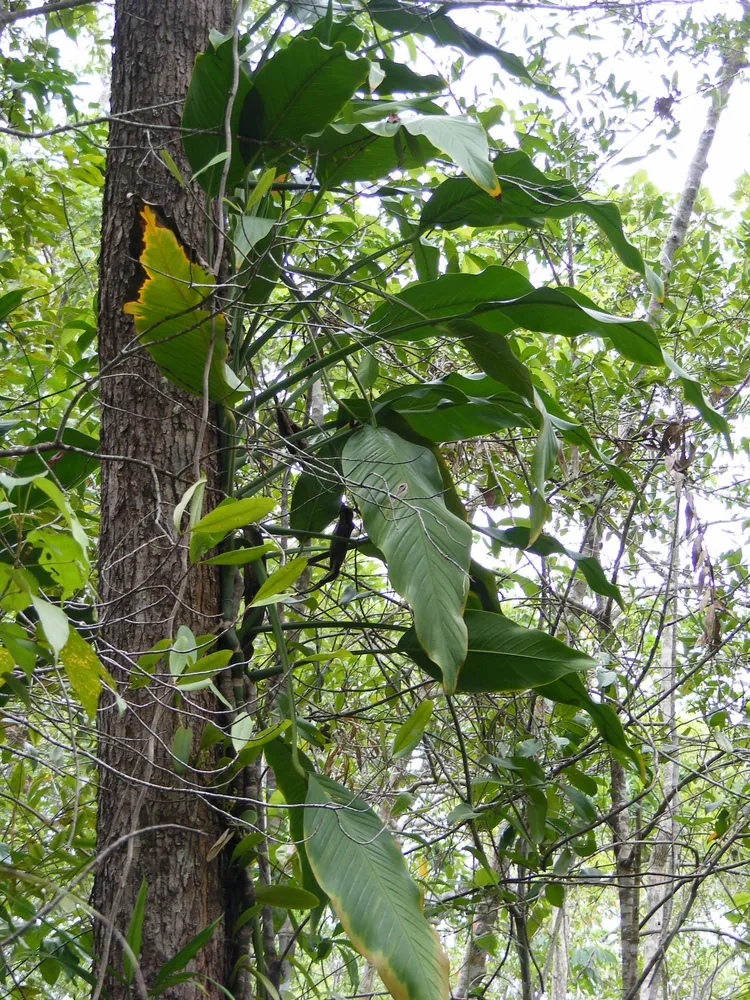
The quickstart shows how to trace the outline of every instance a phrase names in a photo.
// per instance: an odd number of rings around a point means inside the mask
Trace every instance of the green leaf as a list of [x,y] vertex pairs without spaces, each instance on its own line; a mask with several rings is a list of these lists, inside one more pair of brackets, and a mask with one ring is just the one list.
[[220,153],[219,153],[210,160],[206,165],[202,167],[190,178],[190,182],[193,182],[207,170],[217,165],[222,164],[229,158],[229,153],[225,151]]
[[[145,912],[145,906],[147,895],[147,883],[144,876],[141,883],[131,915],[126,934],[126,940],[136,960],[140,953],[142,941],[142,928]],[[131,956],[123,951],[123,971],[126,983],[131,983],[135,972],[135,967]]]
[[[528,690],[546,684],[573,671],[591,669],[596,663],[589,656],[538,630],[524,628],[502,615],[476,610],[467,610],[464,617],[468,633],[468,652],[458,677],[457,692],[503,691],[507,692]],[[434,677],[441,679],[435,663],[430,661],[421,647],[414,629],[410,629],[400,640],[398,647]]]
[[690,377],[677,363],[668,352],[664,351],[662,353],[665,364],[680,380],[686,400],[697,409],[705,421],[707,425],[724,436],[729,452],[734,453],[729,425],[724,417],[706,401],[699,383]]
[[44,980],[48,985],[53,986],[56,982],[62,969],[61,963],[55,958],[51,956],[47,956],[39,963],[39,970]]
[[200,561],[204,565],[244,565],[250,562],[257,561],[267,554],[278,552],[278,548],[274,543],[266,542],[261,545],[248,548],[242,548],[228,551]]
[[424,917],[420,890],[410,877],[401,853],[380,819],[367,805],[343,787],[324,777],[311,775],[308,780],[304,827],[308,856],[317,880],[329,896],[332,905],[351,943],[377,970],[390,993],[399,1000],[445,1000],[449,997],[448,964],[436,934]]
[[486,55],[494,58],[507,73],[540,90],[549,96],[559,98],[559,94],[554,87],[534,78],[518,56],[497,47],[458,25],[441,8],[433,14],[421,9],[412,13],[406,4],[394,4],[392,0],[368,0],[366,8],[376,22],[390,31],[400,34],[405,32],[418,34],[429,37],[439,45],[454,46],[471,55],[478,56]]
[[[218,194],[225,160],[227,155],[225,133],[226,109],[234,78],[233,43],[231,37],[215,45],[211,45],[196,58],[184,106],[182,121],[184,151],[193,173],[193,179],[199,178],[202,189],[212,197]],[[252,85],[244,67],[240,62],[237,93],[232,107],[231,120],[232,135],[237,137],[241,107]],[[236,137],[232,145],[230,166],[227,179],[227,188],[230,192],[243,178],[245,167]]]
[[275,167],[268,167],[262,174],[256,183],[249,198],[246,201],[245,208],[250,209],[259,202],[270,189],[275,179],[276,171]]
[[[66,450],[56,453],[51,451],[40,454],[28,454],[23,456],[15,466],[14,475],[22,478],[48,474],[49,469],[48,462],[54,457],[54,473],[55,481],[63,491],[67,492],[79,485],[99,468],[99,460],[96,456],[99,450],[99,440],[74,428],[65,427],[61,439],[64,445],[78,450]],[[23,496],[23,509],[30,510],[42,506],[48,501],[49,497],[36,486]],[[29,444],[40,444],[53,441],[56,435],[56,429],[46,428],[32,438]]]
[[181,187],[185,189],[185,181],[175,161],[170,153],[167,149],[160,149],[160,156],[172,175]]
[[[234,249],[237,262],[238,271],[254,248],[269,236],[277,222],[276,218],[251,215],[238,216],[232,232]],[[275,167],[269,169],[275,172]]]
[[385,58],[379,58],[379,65],[385,76],[376,89],[381,96],[392,95],[397,93],[404,94],[433,94],[438,93],[446,89],[448,83],[438,75],[421,75],[416,73],[407,65]]
[[292,584],[298,579],[305,569],[308,561],[306,557],[299,557],[289,560],[268,576],[259,589],[252,602],[253,606],[262,604],[269,598],[281,593],[285,593]]
[[275,507],[275,500],[263,497],[253,497],[242,499],[232,499],[225,501],[207,514],[191,527],[191,532],[206,534],[225,534],[230,531],[258,521],[270,512]]
[[159,992],[164,986],[169,977],[183,969],[192,958],[207,944],[216,928],[223,918],[223,914],[196,935],[174,956],[161,966],[157,973],[154,988],[155,992]]
[[379,365],[376,356],[367,350],[363,355],[357,370],[357,377],[363,389],[368,390],[372,388],[377,381],[379,374]]
[[338,517],[343,491],[340,454],[340,442],[332,443],[325,442],[317,451],[315,455],[309,457],[302,472],[296,479],[292,493],[289,518],[290,527],[302,541],[307,541],[307,532],[322,533],[328,524]]
[[509,529],[487,528],[486,532],[503,546],[522,549],[543,557],[555,554],[560,554],[570,558],[581,572],[592,591],[614,599],[624,611],[625,605],[619,587],[608,580],[600,563],[595,557],[581,554],[568,549],[552,536],[542,533],[530,544],[529,528],[517,526]]
[[545,888],[545,896],[549,903],[557,908],[564,906],[565,890],[563,885],[559,883],[548,883]]
[[[501,384],[490,379],[477,376],[468,377],[454,373],[444,379],[430,382],[403,385],[378,397],[375,408],[379,421],[386,407],[400,414],[419,435],[434,442],[458,441],[510,427],[538,427],[540,415],[527,401],[514,393],[507,392]],[[347,407],[356,406],[353,401],[347,399]],[[362,410],[362,421],[366,421],[366,412]]]
[[40,597],[32,596],[31,600],[36,610],[45,636],[57,660],[62,650],[68,641],[70,632],[70,628],[67,616],[61,608]]
[[472,819],[476,818],[478,814],[465,802],[461,802],[448,814],[446,821],[449,826],[457,825]]
[[453,320],[444,324],[451,335],[457,337],[480,369],[488,375],[523,398],[530,400],[534,397],[534,389],[529,371],[515,355],[505,337],[499,332],[490,332],[478,323],[467,320]]
[[232,649],[220,649],[198,659],[187,665],[186,669],[181,672],[177,685],[180,690],[201,690],[195,685],[202,685],[219,671],[225,668],[231,659],[233,654]]
[[409,755],[418,744],[423,736],[425,729],[433,714],[434,702],[425,698],[400,727],[393,742],[392,753],[393,759],[396,760]]
[[0,322],[4,320],[7,316],[19,306],[23,300],[25,295],[30,290],[27,288],[18,288],[0,295]]
[[624,233],[619,208],[612,202],[585,199],[567,179],[551,177],[539,171],[525,153],[521,150],[499,154],[494,161],[494,170],[502,190],[501,198],[494,198],[462,178],[449,178],[436,189],[422,209],[420,226],[423,230],[437,226],[452,229],[462,226],[487,227],[504,225],[534,219],[563,219],[579,214],[587,216],[602,230],[620,259],[626,266],[645,277],[648,269],[640,253],[627,239]]
[[408,143],[403,141],[401,123],[389,122],[346,123],[339,120],[320,132],[305,135],[304,142],[314,156],[315,172],[321,184],[329,188],[350,181],[370,182],[381,180],[396,170],[410,170],[420,167],[438,156],[438,150],[425,136],[413,135]]
[[246,163],[260,151],[268,159],[270,146],[288,146],[299,141],[307,133],[322,130],[333,120],[367,77],[369,69],[369,60],[352,56],[342,41],[328,47],[315,38],[298,36],[285,48],[278,51],[264,64],[254,77],[253,86],[244,101],[239,122],[240,144]]
[[99,697],[103,682],[112,689],[116,690],[115,682],[102,663],[91,645],[82,638],[75,628],[70,625],[65,643],[59,652],[59,657],[74,693],[89,716],[93,717],[96,713]]
[[315,909],[321,903],[316,895],[302,888],[289,884],[277,884],[275,885],[255,885],[255,898],[257,903],[286,909],[301,910]]
[[169,656],[169,665],[170,673],[174,676],[179,676],[189,664],[195,663],[197,656],[197,641],[192,631],[188,626],[182,625],[177,630],[174,641],[171,645]]
[[176,532],[180,532],[182,516],[190,503],[194,495],[198,495],[201,502],[205,491],[206,477],[202,476],[199,480],[190,486],[183,494],[176,506],[173,515],[173,524]]
[[403,127],[413,136],[423,135],[437,148],[448,155],[464,172],[472,181],[492,197],[500,193],[500,185],[489,160],[489,147],[486,133],[483,127],[464,116],[432,115],[434,116],[422,116],[406,121]]
[[[298,806],[288,810],[288,819],[291,838],[296,849],[300,867],[302,886],[321,901],[321,910],[327,902],[327,897],[315,877],[307,855],[304,827],[304,806],[307,793],[307,782],[293,766],[291,746],[280,739],[265,744],[264,751],[267,762],[273,770],[277,785],[289,806]],[[313,766],[301,751],[299,756],[302,766],[308,771],[313,772]]]
[[559,444],[552,424],[547,415],[546,411],[542,411],[542,429],[533,452],[531,462],[531,480],[543,497],[546,491],[546,483],[553,471],[556,464],[559,450]]
[[[578,672],[594,668],[595,662],[589,656],[540,631],[519,626],[502,615],[478,610],[467,610],[464,615],[468,633],[468,654],[458,677],[457,692],[483,693],[520,691],[532,689],[549,700],[579,707],[589,714],[603,739],[614,748],[626,754],[642,769],[643,765],[638,755],[628,745],[620,721],[611,706],[594,702],[588,693]],[[442,679],[439,667],[428,658],[419,643],[414,629],[410,629],[399,641],[398,648],[436,680]]]
[[439,465],[429,450],[404,440],[388,430],[368,426],[352,436],[344,446],[343,471],[351,492],[356,499],[371,541],[385,556],[390,581],[394,588],[412,607],[418,638],[433,660],[440,665],[446,694],[455,691],[458,671],[466,655],[466,632],[462,613],[468,590],[468,574],[472,533],[470,527],[446,507]]
[[177,774],[182,774],[186,771],[189,761],[192,744],[193,732],[189,727],[178,726],[173,734],[172,747],[172,754],[174,761],[174,769]]
[[41,527],[28,532],[25,539],[29,544],[39,549],[39,566],[48,572],[60,588],[63,601],[84,587],[89,575],[89,561],[85,551],[69,532],[57,530],[51,527]]
[[[582,335],[600,336],[610,339],[619,353],[628,359],[644,365],[659,366],[663,363],[661,347],[652,327],[644,321],[620,318],[598,310],[593,302],[574,289],[535,288],[519,273],[509,268],[492,266],[477,274],[445,274],[433,282],[418,282],[409,286],[391,300],[377,308],[370,319],[372,329],[386,338],[418,340],[435,335],[436,320],[459,317],[472,319],[485,329],[506,335],[518,328],[573,338]],[[424,317],[425,323],[419,324],[420,317]]]
[[595,823],[597,818],[597,810],[593,802],[588,796],[578,789],[572,786],[563,783],[562,790],[572,805],[576,814],[583,823],[588,825]]
[[232,724],[230,732],[232,744],[238,754],[247,749],[255,750],[260,748],[281,736],[292,723],[287,718],[272,726],[260,731],[255,731],[252,717],[247,713],[241,713]]
[[579,674],[570,673],[549,684],[536,688],[538,694],[553,701],[582,708],[592,719],[601,737],[613,748],[622,752],[632,760],[643,774],[643,763],[639,755],[628,744],[620,720],[611,705],[594,702],[586,690]]
[[210,301],[215,290],[215,277],[191,260],[172,229],[160,224],[152,207],[144,204],[141,210],[142,245],[139,259],[146,277],[138,290],[138,299],[125,303],[124,312],[133,316],[137,334],[155,363],[165,377],[191,394],[203,397],[204,373],[209,349],[213,342],[208,383],[209,398],[214,402],[233,402],[249,389],[240,382],[226,363],[225,318]]

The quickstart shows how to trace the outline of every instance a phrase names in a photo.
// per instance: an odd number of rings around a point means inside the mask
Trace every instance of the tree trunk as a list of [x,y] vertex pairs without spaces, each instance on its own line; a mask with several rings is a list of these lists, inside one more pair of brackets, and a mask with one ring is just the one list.
[[480,989],[486,976],[487,948],[485,944],[479,943],[483,937],[493,932],[496,928],[499,909],[499,903],[495,892],[490,888],[479,901],[474,911],[471,935],[467,944],[463,963],[459,971],[458,981],[454,996],[459,1000],[468,997],[471,989]]
[[682,474],[672,471],[675,493],[674,528],[668,558],[664,612],[665,619],[661,639],[661,667],[659,688],[664,699],[658,710],[665,729],[664,752],[658,763],[659,785],[666,807],[658,822],[645,878],[647,917],[645,927],[644,968],[652,967],[643,985],[642,994],[646,1000],[658,1000],[671,912],[677,831],[677,792],[679,777],[679,748],[676,713],[677,628],[680,561],[679,529]]
[[[141,273],[131,241],[139,198],[160,205],[175,221],[183,239],[205,255],[206,222],[201,193],[178,185],[158,153],[166,147],[186,177],[190,175],[178,139],[181,109],[196,54],[207,46],[209,29],[227,30],[231,22],[231,0],[116,0],[111,101],[112,121],[107,159],[100,262],[99,341],[102,454],[125,457],[102,462],[102,503],[99,563],[102,650],[126,706],[121,715],[111,695],[103,696],[98,715],[99,790],[97,848],[101,859],[94,879],[93,902],[99,914],[93,930],[98,982],[93,995],[118,1000],[132,994],[121,978],[120,936],[126,932],[142,879],[147,887],[140,965],[142,984],[151,989],[160,966],[227,909],[220,859],[205,860],[222,828],[219,816],[200,795],[201,775],[190,767],[182,777],[175,774],[170,751],[176,726],[190,726],[196,750],[202,718],[211,716],[212,703],[192,695],[178,706],[159,665],[149,686],[134,691],[127,686],[135,658],[184,623],[197,634],[215,630],[219,621],[218,579],[213,568],[188,568],[185,539],[177,537],[172,525],[173,507],[200,467],[207,477],[207,507],[214,506],[218,498],[216,415],[210,407],[205,421],[202,400],[185,394],[167,382],[144,352],[120,357],[134,339],[133,321],[122,313],[124,303],[136,297]],[[160,995],[185,1000],[219,994],[207,979],[226,980],[225,928],[221,923],[190,965],[205,988],[186,982]]]
[[567,1000],[569,962],[568,945],[568,922],[565,902],[557,913],[553,932],[551,974],[549,994],[551,1000]]

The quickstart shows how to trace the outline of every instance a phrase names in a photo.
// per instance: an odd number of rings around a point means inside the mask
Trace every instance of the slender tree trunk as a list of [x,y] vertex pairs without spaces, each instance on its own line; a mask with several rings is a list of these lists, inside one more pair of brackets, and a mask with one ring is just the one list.
[[610,764],[611,782],[611,798],[614,814],[610,823],[613,833],[613,847],[617,880],[620,919],[619,924],[621,951],[621,977],[623,998],[633,995],[638,978],[640,869],[639,846],[631,837],[629,826],[630,800],[625,769],[618,761],[612,759]]
[[[665,286],[671,274],[677,252],[684,242],[698,193],[721,116],[727,105],[731,88],[740,70],[747,65],[746,53],[750,31],[750,0],[740,0],[743,13],[732,48],[724,55],[718,85],[712,96],[712,100],[660,258],[662,276]],[[612,822],[620,908],[622,995],[625,1000],[639,1000],[642,991],[636,986],[638,980],[640,919],[639,844],[629,836],[629,809],[623,809]],[[656,933],[647,935],[647,962],[655,956],[657,948],[662,953],[645,983],[644,995],[649,1000],[657,1000],[665,947],[668,942],[669,920],[668,888],[665,884],[672,864],[675,838],[673,809],[669,808],[656,833],[656,843],[649,862],[648,913],[653,910],[646,927]],[[674,687],[674,635],[666,629],[661,654],[661,683]],[[627,804],[626,777],[621,765],[612,762],[612,806],[618,808]],[[677,780],[677,759],[667,763],[662,782],[673,788]],[[656,325],[662,310],[661,304],[652,296],[648,310],[648,321]],[[665,710],[663,718],[674,738],[674,703]],[[620,436],[627,437],[630,431],[624,430]]]
[[497,896],[493,891],[487,891],[475,908],[470,939],[467,944],[463,963],[459,971],[458,980],[454,995],[459,1000],[468,997],[471,988],[480,988],[486,974],[487,949],[479,943],[483,937],[496,929],[499,908]]
[[[731,88],[738,74],[747,64],[746,52],[750,33],[750,0],[740,0],[744,16],[739,24],[736,38],[730,51],[724,54],[717,88],[713,91],[711,104],[689,168],[685,183],[660,257],[663,282],[667,283],[673,267],[676,254],[684,242],[701,182],[708,164],[708,158],[722,114],[727,105]],[[661,304],[653,297],[648,310],[648,320],[656,320],[661,312]]]
[[553,930],[551,974],[549,994],[551,1000],[567,1000],[568,974],[569,969],[567,905],[565,901],[557,913],[554,930]]
[[[216,420],[212,407],[204,420],[203,400],[186,395],[164,380],[145,353],[120,357],[135,338],[132,320],[123,314],[123,304],[136,296],[140,277],[132,237],[139,198],[160,205],[175,221],[184,240],[205,255],[206,222],[201,193],[178,185],[158,153],[166,147],[186,177],[190,174],[181,152],[178,126],[195,55],[207,45],[209,29],[227,30],[231,22],[231,0],[116,0],[111,101],[112,121],[106,169],[100,266],[99,337],[102,454],[127,457],[102,463],[102,513],[99,561],[102,648],[126,707],[121,714],[110,694],[103,696],[98,716],[99,790],[97,845],[101,858],[95,877],[93,902],[102,919],[94,921],[94,947],[99,981],[93,995],[116,1000],[132,995],[120,978],[122,964],[117,932],[125,934],[141,882],[147,886],[140,966],[145,986],[153,989],[157,970],[196,934],[226,911],[220,859],[206,859],[223,826],[201,795],[202,777],[190,767],[182,777],[175,774],[170,751],[176,726],[191,727],[195,752],[202,721],[214,705],[200,696],[177,705],[168,685],[155,677],[148,687],[132,690],[128,684],[135,658],[184,623],[197,634],[215,630],[219,620],[218,579],[211,570],[188,568],[184,542],[172,527],[173,508],[199,468],[208,476],[207,506],[217,503]],[[186,982],[160,995],[181,1000],[220,995],[207,979],[226,980],[225,928],[221,923],[190,965],[207,990]]]
[[661,703],[659,713],[665,729],[663,749],[665,755],[660,755],[659,766],[660,791],[667,805],[656,827],[653,845],[645,878],[647,917],[645,927],[644,964],[647,968],[653,961],[653,966],[642,986],[642,995],[648,1000],[658,1000],[672,901],[672,881],[675,871],[675,848],[677,837],[677,789],[679,778],[679,749],[676,719],[677,598],[680,566],[679,526],[680,504],[683,475],[673,470],[672,475],[675,493],[675,521],[668,559],[664,613],[665,623],[662,631],[660,655],[660,690],[665,699]]

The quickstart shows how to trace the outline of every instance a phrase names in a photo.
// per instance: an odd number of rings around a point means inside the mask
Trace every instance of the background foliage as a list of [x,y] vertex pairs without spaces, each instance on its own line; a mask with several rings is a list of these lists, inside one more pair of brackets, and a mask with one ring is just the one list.
[[[187,471],[173,542],[222,569],[222,621],[198,638],[182,623],[131,665],[129,689],[147,688],[184,715],[171,748],[174,770],[194,795],[206,770],[227,834],[211,849],[247,880],[247,904],[231,930],[247,944],[226,990],[245,997],[242,972],[262,995],[357,996],[388,990],[396,997],[626,996],[729,996],[745,974],[748,908],[747,807],[747,436],[748,175],[740,175],[731,213],[702,188],[665,292],[658,261],[676,205],[640,169],[609,190],[599,172],[623,147],[629,119],[663,97],[601,74],[595,34],[638,58],[665,60],[665,96],[680,96],[669,66],[682,54],[706,70],[697,87],[716,101],[716,63],[745,46],[747,22],[697,7],[551,8],[543,31],[509,52],[502,33],[522,15],[478,6],[472,14],[381,2],[316,10],[251,2],[235,35],[207,38],[184,103],[182,139],[194,182],[223,208],[224,227],[208,234],[222,267],[196,261],[160,207],[141,205],[143,284],[129,304],[138,340],[167,381],[208,399],[220,428],[225,497],[219,505]],[[85,996],[94,984],[88,894],[95,858],[96,712],[129,710],[108,669],[112,654],[99,642],[96,563],[99,461],[96,342],[96,265],[107,112],[90,94],[106,86],[108,10],[87,3],[33,18],[23,2],[0,14],[0,293],[1,353],[0,652],[2,732],[0,940],[3,996]],[[154,996],[186,975],[210,927],[145,984]],[[641,892],[634,987],[621,941],[627,898]],[[130,920],[123,978],[134,985],[147,885]],[[589,55],[566,66],[547,57],[556,37],[588,38]],[[655,109],[648,125],[655,145],[669,142],[679,124]],[[175,149],[157,142],[149,169],[178,172]],[[241,775],[257,774],[262,803],[244,800]],[[216,698],[210,712],[193,701],[205,689]]]

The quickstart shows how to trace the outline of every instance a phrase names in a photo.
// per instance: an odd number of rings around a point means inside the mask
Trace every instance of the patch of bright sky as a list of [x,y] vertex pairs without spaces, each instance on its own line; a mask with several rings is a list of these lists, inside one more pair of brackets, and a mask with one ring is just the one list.
[[[555,81],[575,117],[579,117],[577,102],[581,103],[583,116],[599,115],[599,108],[586,97],[585,90],[574,92],[573,81],[565,79],[564,68],[568,60],[580,63],[594,52],[604,56],[597,74],[601,82],[613,74],[619,87],[626,84],[646,101],[642,109],[633,112],[615,145],[622,155],[613,155],[600,172],[607,184],[624,183],[636,170],[643,169],[660,190],[680,193],[711,100],[706,93],[706,79],[715,80],[721,65],[716,55],[698,64],[682,53],[668,55],[660,48],[649,55],[634,55],[622,49],[621,25],[598,11],[568,11],[554,15],[562,34],[550,38],[545,51],[549,60],[560,65],[560,75]],[[716,203],[731,209],[736,180],[750,165],[750,74],[746,71],[736,79],[718,130],[703,180]],[[504,36],[500,46],[524,57],[527,44],[525,35],[534,38],[549,36],[550,12],[531,8],[523,12],[506,12],[503,18]],[[673,113],[680,127],[678,134],[668,139],[662,135],[664,122],[654,120],[653,101],[669,93],[662,77],[671,79],[676,72],[680,96]],[[475,92],[484,93],[498,66],[488,56],[473,61],[454,89],[470,100]],[[488,10],[451,12],[453,19],[475,33],[478,29],[489,42],[497,36],[497,14]],[[691,7],[696,21],[708,21],[720,14],[733,21],[743,15],[737,0],[702,0]],[[509,78],[499,96],[508,106],[533,102],[539,95]],[[667,25],[678,22],[687,12],[685,5],[665,3],[660,12]],[[581,28],[594,37],[588,39],[568,32]],[[502,137],[514,144],[510,129]],[[644,16],[650,18],[654,8],[645,7]],[[634,164],[631,157],[644,156],[643,160]],[[625,157],[632,162],[617,165]]]

